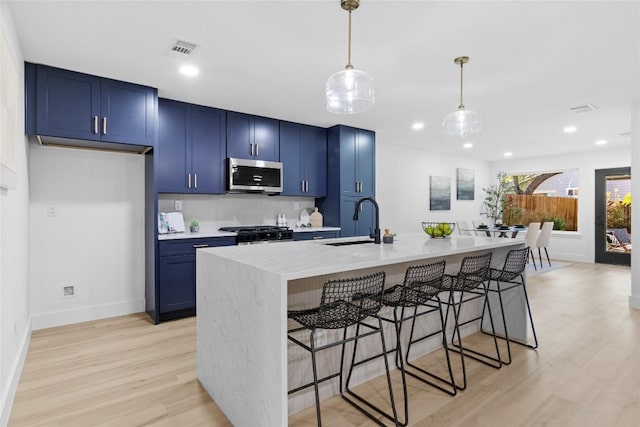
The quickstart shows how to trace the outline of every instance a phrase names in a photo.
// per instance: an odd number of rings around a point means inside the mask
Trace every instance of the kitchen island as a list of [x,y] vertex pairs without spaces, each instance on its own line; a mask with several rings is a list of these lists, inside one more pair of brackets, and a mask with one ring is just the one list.
[[[311,241],[201,249],[197,254],[197,371],[198,379],[232,423],[239,426],[267,426],[286,425],[290,406],[287,392],[290,364],[288,357],[286,308],[318,305],[321,288],[325,280],[366,274],[382,270],[387,273],[387,287],[400,282],[407,266],[443,259],[447,260],[447,272],[456,273],[462,257],[489,251],[493,253],[492,266],[501,267],[508,250],[521,247],[525,244],[520,240],[455,235],[445,239],[432,239],[423,234],[399,235],[393,244],[376,245],[372,243],[336,246],[330,244],[363,239],[359,238],[333,239],[316,242]],[[506,317],[516,325],[511,335],[522,338],[526,333],[525,309],[521,297],[512,298]],[[360,381],[366,380],[372,375],[363,373]]]

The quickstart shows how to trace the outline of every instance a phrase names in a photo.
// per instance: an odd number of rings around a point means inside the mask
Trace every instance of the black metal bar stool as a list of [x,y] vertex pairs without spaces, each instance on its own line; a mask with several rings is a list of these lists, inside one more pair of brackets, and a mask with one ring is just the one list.
[[[463,257],[459,272],[455,275],[445,275],[442,288],[450,291],[447,304],[453,308],[454,320],[454,329],[449,349],[461,354],[461,359],[463,378],[462,386],[456,385],[457,389],[464,390],[467,384],[464,356],[470,358],[497,369],[502,366],[497,339],[495,332],[491,310],[488,300],[488,281],[492,253],[487,253],[483,255]],[[463,346],[460,327],[482,319],[485,307],[488,311],[492,334],[494,341],[496,356],[492,356],[470,348]],[[462,305],[477,299],[483,299],[483,310],[481,315],[461,322],[460,317]],[[456,291],[460,293],[458,301],[456,303],[455,296]],[[458,344],[455,343],[456,333],[458,337]],[[445,319],[445,324],[448,319],[448,310]],[[465,294],[470,295],[465,300]]]
[[[512,360],[510,346],[511,342],[530,348],[535,349],[539,347],[530,305],[527,293],[524,274],[528,260],[530,248],[526,248],[510,250],[507,255],[502,269],[490,269],[490,273],[488,291],[497,293],[500,307],[504,330],[504,337],[498,336],[498,338],[505,340],[507,345],[507,350],[508,360],[501,362],[506,365],[510,364]],[[522,288],[534,341],[533,344],[516,340],[509,338],[507,322],[505,316],[502,293],[521,286]],[[496,287],[491,288],[491,281],[495,281]]]
[[[340,393],[342,398],[380,425],[385,425],[376,418],[376,416],[347,396],[351,396],[375,411],[393,421],[395,425],[399,425],[392,387],[387,358],[383,357],[384,361],[392,415],[391,415],[369,402],[348,388],[354,366],[361,363],[356,361],[358,341],[365,337],[378,334],[381,342],[383,354],[387,354],[382,327],[382,322],[378,314],[382,306],[382,293],[385,281],[385,272],[380,272],[367,276],[346,279],[330,280],[324,283],[320,305],[309,309],[288,311],[288,318],[296,321],[303,326],[288,331],[288,339],[311,353],[313,373],[313,381],[288,391],[291,394],[313,385],[315,393],[317,421],[321,427],[321,416],[318,384],[338,376]],[[342,345],[340,371],[318,379],[316,360],[316,352]],[[316,332],[321,329],[344,329],[341,339],[317,347],[315,340]],[[345,344],[353,341],[353,352],[347,378],[343,388],[343,380]],[[310,331],[310,342],[308,346],[290,334],[305,329]],[[369,317],[377,319],[376,325],[369,324],[363,321]],[[354,336],[347,337],[347,330],[355,325]],[[374,359],[370,357],[366,361]]]
[[[403,285],[396,285],[383,292],[383,304],[393,308],[393,318],[388,318],[381,316],[382,320],[393,323],[396,334],[396,344],[394,348],[388,350],[387,353],[396,352],[396,365],[401,371],[404,396],[404,420],[399,424],[407,426],[408,418],[408,400],[406,380],[407,374],[452,396],[457,393],[449,356],[446,337],[444,317],[442,311],[442,304],[438,294],[442,291],[442,284],[445,267],[445,260],[429,264],[410,267],[406,270]],[[411,345],[429,338],[442,333],[442,342],[445,353],[449,378],[444,378],[414,364],[409,361],[409,356]],[[418,337],[414,337],[416,319],[436,311],[439,313],[440,329]],[[406,355],[402,355],[401,335],[402,325],[407,321],[411,321],[411,327]]]

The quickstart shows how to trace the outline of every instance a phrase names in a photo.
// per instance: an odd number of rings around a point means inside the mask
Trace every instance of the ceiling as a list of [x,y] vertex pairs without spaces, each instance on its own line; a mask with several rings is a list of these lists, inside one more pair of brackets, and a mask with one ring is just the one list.
[[[516,158],[592,150],[607,150],[630,146],[630,120],[630,104],[639,99],[640,10],[638,1],[441,1],[389,1],[361,0],[360,8],[353,12],[353,65],[372,74],[376,85],[376,107],[359,115],[333,115],[324,108],[324,86],[329,75],[344,68],[347,61],[347,12],[341,9],[338,0],[308,1],[10,1],[15,25],[25,60],[156,87],[161,97],[326,127],[339,123],[375,130],[378,143],[404,145],[432,152],[500,161],[507,150]],[[464,69],[464,104],[481,115],[483,130],[470,150],[462,147],[462,141],[442,137],[442,119],[457,108],[459,97],[459,69],[452,60],[461,54],[471,57]],[[198,45],[191,57],[179,57],[168,50],[178,38]],[[185,79],[177,70],[184,63],[199,66],[200,75]],[[572,113],[570,107],[593,104],[598,110],[586,113]],[[418,120],[426,125],[420,132],[412,130],[411,125]],[[564,126],[577,125],[577,133],[564,134]],[[599,138],[609,141],[604,147],[594,145]]]

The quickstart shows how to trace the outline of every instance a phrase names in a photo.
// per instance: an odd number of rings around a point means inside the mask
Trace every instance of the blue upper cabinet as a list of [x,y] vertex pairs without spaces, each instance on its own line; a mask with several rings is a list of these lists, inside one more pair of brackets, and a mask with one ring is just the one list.
[[251,159],[271,161],[280,161],[279,134],[279,124],[278,120],[257,116],[233,112],[227,112],[227,156],[234,158]]
[[[157,92],[154,88],[99,77],[41,65],[35,65],[35,121],[29,118],[27,123],[35,123],[35,130],[27,126],[27,131],[43,136],[146,146],[154,146],[155,139]],[[33,91],[33,87],[27,84],[27,91]],[[34,96],[27,94],[28,99],[32,101]]]
[[156,156],[158,192],[175,193],[197,193],[210,194],[225,193],[224,176],[225,170],[225,134],[226,112],[223,110],[164,99],[159,99],[159,134]]
[[339,151],[340,195],[347,196],[374,197],[375,193],[375,137],[373,132],[371,131],[341,126],[332,128],[330,133],[333,139],[334,151]]
[[294,123],[280,121],[280,157],[283,164],[283,177],[284,182],[282,195],[297,196],[322,197],[326,196],[326,171],[327,141],[327,130],[322,128]]

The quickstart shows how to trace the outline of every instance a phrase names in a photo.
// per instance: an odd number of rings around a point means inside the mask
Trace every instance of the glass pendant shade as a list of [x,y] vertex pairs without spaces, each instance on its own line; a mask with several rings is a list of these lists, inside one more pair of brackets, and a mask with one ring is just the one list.
[[444,134],[448,137],[454,137],[465,138],[480,133],[481,129],[481,125],[479,115],[474,111],[466,109],[462,107],[446,116],[443,122]]
[[364,71],[348,68],[347,69],[337,72],[330,76],[326,84],[326,108],[330,113],[345,114],[353,114],[363,112],[372,109],[375,103],[375,95],[373,77]]

